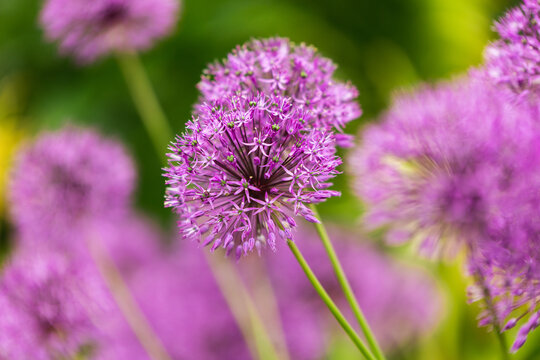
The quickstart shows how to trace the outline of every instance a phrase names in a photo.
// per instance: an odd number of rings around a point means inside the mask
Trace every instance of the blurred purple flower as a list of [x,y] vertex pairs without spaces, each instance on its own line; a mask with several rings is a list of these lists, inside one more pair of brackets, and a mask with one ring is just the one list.
[[128,207],[135,180],[134,164],[121,144],[103,137],[94,131],[68,127],[61,131],[42,135],[20,152],[11,179],[9,196],[11,216],[23,242],[74,243],[87,223],[99,219],[111,219],[125,213]]
[[61,358],[75,358],[77,354],[81,354],[94,348],[98,341],[100,333],[96,326],[114,308],[99,275],[90,263],[79,258],[75,261],[60,253],[47,250],[43,248],[25,247],[16,252],[5,266],[0,281],[0,358],[19,360],[29,359],[46,360]]
[[332,79],[336,65],[329,59],[320,56],[315,48],[304,44],[296,45],[287,39],[279,38],[270,38],[259,40],[253,40],[234,49],[222,63],[217,62],[206,69],[198,87],[202,94],[197,110],[204,112],[204,103],[209,102],[220,101],[234,94],[238,94],[244,97],[253,97],[262,94],[291,98],[292,106],[304,111],[303,119],[309,128],[336,129],[340,132],[336,137],[340,146],[352,146],[352,137],[342,133],[344,126],[361,115],[360,107],[354,100],[358,95],[356,88],[348,83],[337,82]]
[[[170,251],[131,276],[128,282],[137,301],[149,322],[173,359],[222,360],[246,360],[250,358],[242,336],[217,286],[202,254],[193,244],[182,243],[182,247]],[[108,330],[112,340],[105,345],[97,359],[127,359],[134,360],[147,358],[143,349],[122,318]]]
[[150,220],[140,215],[130,214],[119,218],[113,218],[109,220],[102,220],[94,224],[93,228],[89,228],[89,235],[95,237],[88,240],[100,241],[114,262],[116,266],[123,275],[127,277],[143,268],[148,264],[158,261],[163,254],[164,245],[160,229]]
[[521,5],[512,9],[499,21],[494,25],[501,38],[486,48],[485,55],[487,76],[496,82],[507,86],[520,97],[531,95],[537,97],[540,89],[540,3],[536,0],[524,0]]
[[418,240],[429,253],[444,247],[456,249],[456,244],[465,244],[468,251],[468,268],[476,283],[469,291],[470,301],[482,300],[484,308],[479,317],[479,324],[507,330],[529,316],[522,328],[512,350],[517,350],[524,342],[528,333],[537,326],[536,315],[540,290],[540,243],[538,237],[540,230],[540,126],[538,108],[526,102],[509,101],[507,91],[475,77],[435,87],[422,89],[413,94],[399,97],[381,123],[366,131],[363,144],[354,152],[351,169],[358,177],[355,184],[358,194],[364,197],[369,207],[366,222],[373,227],[383,225],[389,226],[388,239],[396,241]]
[[45,31],[46,37],[51,41],[58,41],[62,52],[72,54],[82,63],[92,62],[98,58],[116,52],[125,52],[141,50],[145,50],[151,47],[155,41],[169,34],[174,26],[178,16],[179,0],[47,0],[41,13],[41,23]]
[[355,151],[350,160],[350,170],[356,177],[354,185],[358,194],[367,202],[368,210],[365,221],[372,228],[384,225],[389,226],[388,239],[393,242],[418,241],[429,254],[444,248],[453,250],[464,241],[477,241],[483,237],[490,223],[497,221],[496,215],[504,206],[501,201],[503,194],[510,192],[523,182],[521,178],[527,168],[527,153],[538,132],[537,111],[529,106],[508,103],[498,88],[477,79],[461,79],[454,82],[431,87],[424,87],[411,94],[399,96],[389,111],[384,115],[380,124],[373,126],[365,131],[362,144]]
[[306,205],[321,202],[340,193],[326,189],[332,184],[327,181],[339,173],[336,168],[342,161],[336,156],[335,142],[332,132],[326,129],[310,128],[304,120],[310,111],[297,107],[291,99],[278,95],[231,95],[212,103],[199,106],[200,116],[187,124],[188,131],[177,138],[169,148],[169,165],[165,170],[167,189],[165,206],[174,208],[180,218],[178,224],[183,238],[199,241],[204,237],[203,245],[212,244],[212,250],[222,247],[229,253],[234,253],[237,258],[254,250],[260,251],[268,245],[274,250],[277,239],[291,238],[290,230],[296,226],[292,215],[302,216],[309,221],[316,222],[316,218]]
[[[384,349],[389,353],[397,348],[408,345],[420,336],[433,330],[440,318],[441,298],[432,279],[420,270],[395,261],[387,257],[348,232],[331,228],[330,236],[340,240],[335,243],[337,252],[351,283],[353,289],[372,329]],[[328,330],[333,323],[322,303],[316,296],[312,287],[291,253],[286,253],[278,257],[268,257],[269,271],[278,300],[284,328],[292,358],[306,360],[323,359],[329,341]],[[299,245],[308,262],[316,265],[314,270],[323,285],[341,308],[349,308],[321,243],[317,241],[304,241]],[[298,236],[306,240],[318,238],[315,231],[304,224],[298,231]],[[283,281],[283,274],[287,274],[287,281]],[[352,319],[352,313],[345,314]]]
[[[516,165],[523,168],[519,170],[520,181],[514,183],[511,190],[500,199],[501,206],[495,218],[491,221],[482,240],[475,244],[469,260],[469,272],[476,277],[476,284],[469,289],[469,301],[482,301],[483,310],[479,317],[480,325],[492,325],[505,331],[516,326],[520,326],[517,337],[512,347],[512,351],[517,351],[525,342],[529,333],[539,325],[538,316],[538,308],[540,296],[540,218],[540,156],[540,141],[528,144],[529,154],[521,152],[522,159],[516,159]],[[486,305],[486,301],[492,304],[491,308]]]

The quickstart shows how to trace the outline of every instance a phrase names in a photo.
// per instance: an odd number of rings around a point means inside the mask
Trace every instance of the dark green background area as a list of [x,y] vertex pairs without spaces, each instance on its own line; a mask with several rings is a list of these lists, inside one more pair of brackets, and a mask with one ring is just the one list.
[[[354,134],[365,124],[373,120],[389,103],[392,92],[413,86],[422,81],[434,82],[456,76],[481,63],[483,47],[496,35],[490,30],[492,22],[517,1],[503,0],[316,0],[191,0],[183,3],[180,20],[174,33],[140,56],[175,132],[182,132],[198,94],[195,86],[208,62],[224,58],[231,49],[253,37],[284,36],[296,42],[312,44],[339,65],[336,75],[341,80],[349,80],[361,90],[359,100],[364,111],[363,117],[349,126],[346,131]],[[55,129],[68,122],[93,126],[122,140],[136,157],[140,177],[137,194],[137,205],[149,215],[166,223],[172,220],[169,210],[163,209],[164,182],[161,174],[159,158],[136,112],[117,64],[113,58],[104,59],[89,66],[81,67],[69,58],[59,56],[55,45],[45,42],[37,19],[42,2],[34,0],[0,0],[0,80],[8,76],[18,79],[21,99],[23,127],[33,134],[46,129]],[[447,318],[439,331],[426,343],[400,355],[400,359],[430,360],[497,359],[497,349],[493,334],[477,328],[475,318],[478,310],[465,304],[464,284],[455,268],[444,265],[425,265],[434,269],[449,296],[445,307]],[[347,173],[336,178],[336,186],[344,195],[321,205],[321,213],[326,220],[350,224],[356,222],[362,206],[349,190]],[[515,359],[540,359],[539,333],[535,335]],[[345,345],[334,348],[334,359],[353,359]]]
[[[397,88],[410,85],[422,80],[432,81],[458,73],[481,61],[482,48],[490,34],[490,21],[504,11],[509,1],[465,0],[377,0],[350,1],[294,0],[290,1],[236,0],[196,0],[183,3],[180,21],[173,35],[141,57],[175,131],[180,133],[198,96],[195,86],[206,64],[224,57],[234,47],[254,37],[285,36],[296,42],[305,42],[314,45],[339,65],[337,75],[340,79],[352,81],[360,90],[359,100],[364,110],[363,118],[346,130],[353,133],[362,123],[371,119],[388,103],[389,93]],[[167,212],[162,209],[163,185],[156,156],[134,108],[114,58],[105,59],[86,67],[77,66],[70,58],[60,57],[54,44],[46,43],[37,20],[41,2],[34,0],[0,0],[0,77],[15,74],[23,79],[25,94],[23,112],[33,131],[58,127],[67,121],[93,125],[124,140],[137,157],[140,175],[138,203],[158,217],[167,217]],[[335,217],[340,220],[352,221],[359,211],[357,203],[346,190],[346,176],[338,179],[337,187],[345,191],[342,199],[332,200],[322,208],[323,215]]]

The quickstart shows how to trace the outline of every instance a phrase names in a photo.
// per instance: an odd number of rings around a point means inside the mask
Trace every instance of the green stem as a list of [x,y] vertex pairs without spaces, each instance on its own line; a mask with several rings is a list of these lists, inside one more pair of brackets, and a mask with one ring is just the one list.
[[501,350],[501,360],[510,360],[506,338],[499,325],[499,319],[493,304],[490,293],[488,289],[485,285],[482,276],[477,274],[477,277],[480,277],[479,283],[480,282],[484,294],[484,298],[488,311],[492,318],[493,331],[494,331],[498,341],[499,346]]
[[218,286],[226,301],[236,322],[238,325],[247,344],[252,357],[262,360],[275,360],[280,359],[265,326],[249,293],[236,269],[230,263],[218,259],[213,255],[205,251],[204,255]]
[[[476,269],[471,272],[475,281],[480,287],[482,291],[484,300],[488,311],[491,317],[492,321],[493,329],[497,338],[498,342],[501,352],[501,360],[510,360],[505,334],[501,330],[499,323],[499,318],[493,303],[492,300],[491,294],[488,287],[485,282],[485,279],[481,272]],[[470,254],[474,254],[475,250],[469,242],[468,249]]]
[[317,278],[301,253],[299,249],[293,241],[289,239],[287,243],[292,252],[316,291],[328,308],[338,322],[365,358],[369,360],[377,360],[349,323],[335,304]]
[[[315,226],[324,246],[333,267],[335,274],[342,289],[364,334],[369,345],[378,360],[384,360],[385,357],[362,311],[352,289],[341,264],[339,260],[322,221],[315,224]],[[315,206],[313,203],[310,207],[316,217],[320,220],[320,217]]]
[[503,332],[501,332],[499,326],[495,326],[494,330],[496,333],[501,350],[501,359],[505,360],[509,360],[510,358],[507,345],[506,338]]
[[140,308],[129,287],[113,260],[107,252],[107,250],[101,243],[101,238],[97,236],[87,240],[88,250],[98,270],[102,276],[124,318],[148,355],[153,360],[172,360],[165,347]]
[[121,70],[124,76],[135,105],[157,151],[157,152],[162,159],[166,151],[167,145],[173,138],[173,133],[163,112],[150,82],[147,76],[143,66],[135,53],[118,53],[117,58]]

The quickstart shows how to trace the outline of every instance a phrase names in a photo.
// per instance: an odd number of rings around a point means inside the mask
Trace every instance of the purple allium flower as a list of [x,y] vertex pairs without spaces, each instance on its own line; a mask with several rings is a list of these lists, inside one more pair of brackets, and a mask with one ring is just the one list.
[[326,189],[332,184],[327,181],[338,173],[336,167],[342,162],[335,154],[335,139],[332,131],[324,128],[314,128],[305,121],[310,115],[309,110],[295,105],[294,100],[278,95],[262,95],[232,95],[199,107],[199,117],[187,124],[187,131],[170,146],[169,165],[165,170],[167,189],[165,206],[174,208],[179,216],[179,229],[183,238],[199,241],[203,240],[204,245],[212,244],[212,250],[222,247],[229,253],[234,253],[237,258],[255,249],[259,251],[267,245],[274,250],[276,240],[290,238],[290,230],[296,226],[292,215],[299,215],[312,222],[318,221],[306,205],[321,202],[340,193]]
[[485,54],[487,75],[497,83],[506,85],[518,95],[523,96],[531,95],[537,97],[540,90],[540,3],[536,0],[525,0],[521,5],[510,10],[500,21],[494,25],[501,38],[486,48]]
[[[335,243],[337,252],[351,283],[353,289],[372,329],[385,351],[390,352],[402,346],[410,345],[418,337],[431,331],[440,319],[441,299],[434,282],[429,276],[420,270],[395,261],[382,254],[350,232],[331,228],[330,236],[341,241]],[[288,253],[278,257],[268,257],[269,272],[276,292],[285,333],[292,358],[308,360],[324,358],[325,351],[329,341],[328,335],[330,327],[334,325],[323,304],[315,293],[292,254]],[[348,304],[338,283],[322,244],[316,241],[304,241],[299,245],[309,263],[316,264],[314,271],[332,297],[341,308],[348,309]],[[314,239],[318,236],[313,229],[304,225],[299,227],[298,236],[307,239]],[[345,313],[349,318],[353,323],[352,313]],[[283,274],[287,274],[287,281],[282,281]]]
[[218,101],[237,93],[246,97],[253,97],[261,94],[285,97],[289,98],[293,106],[304,111],[304,118],[310,128],[336,129],[340,132],[336,136],[339,146],[352,146],[352,137],[342,133],[345,125],[361,115],[360,107],[354,100],[358,95],[356,88],[349,83],[334,82],[333,76],[336,66],[331,60],[320,56],[315,48],[304,44],[296,45],[284,38],[271,38],[260,40],[253,40],[233,50],[223,62],[213,64],[206,70],[198,87],[202,94],[197,111],[204,112],[204,103]]
[[[193,244],[183,243],[181,247],[173,249],[150,264],[146,265],[127,279],[132,292],[150,324],[173,359],[221,360],[246,360],[250,358],[246,345],[233,317],[230,313],[203,255]],[[125,322],[121,320],[110,329],[111,341],[105,345],[97,359],[128,359],[132,360],[147,359],[145,352]]]
[[398,98],[393,107],[383,118],[383,122],[369,129],[364,136],[364,143],[356,151],[351,162],[358,177],[356,184],[357,191],[367,201],[369,208],[366,219],[371,226],[385,225],[389,227],[388,237],[396,241],[418,240],[429,250],[465,243],[468,252],[468,266],[475,283],[470,292],[470,301],[482,300],[485,309],[480,315],[479,324],[506,330],[524,321],[513,349],[517,350],[523,343],[528,333],[537,326],[536,314],[540,295],[540,243],[538,237],[540,230],[540,126],[538,109],[527,102],[509,101],[506,90],[474,78],[422,89],[416,93]]
[[62,358],[73,358],[94,348],[99,338],[100,334],[96,326],[112,308],[112,304],[98,274],[89,262],[83,262],[80,258],[75,261],[62,254],[46,250],[26,247],[15,253],[12,259],[6,264],[0,279],[0,358],[18,360],[30,359],[47,360]]
[[477,241],[484,236],[489,225],[497,220],[496,216],[504,207],[500,199],[522,182],[521,177],[526,166],[523,159],[538,131],[537,110],[527,106],[506,102],[503,90],[482,81],[467,79],[461,79],[455,82],[420,89],[414,93],[398,97],[389,112],[384,115],[380,124],[370,127],[364,134],[362,144],[355,150],[350,162],[350,169],[356,176],[355,185],[357,193],[368,203],[366,222],[371,228],[383,225],[389,226],[388,239],[395,242],[412,240],[417,241],[429,252],[442,249],[441,245],[455,249],[454,245],[463,241]]
[[490,221],[485,237],[477,243],[470,257],[469,263],[470,273],[475,276],[476,284],[470,288],[469,297],[471,301],[482,301],[483,310],[479,317],[480,324],[493,326],[504,331],[520,325],[517,337],[512,347],[513,352],[517,351],[525,342],[529,333],[540,325],[538,308],[540,296],[540,240],[538,236],[540,232],[540,172],[540,138],[534,143],[528,143],[529,153],[521,152],[521,159],[516,159],[517,165],[522,167],[519,171],[521,181],[512,185],[512,189],[501,198],[501,209],[494,221]]
[[94,131],[68,127],[58,132],[47,133],[38,137],[34,142],[21,151],[15,165],[11,180],[9,195],[11,215],[22,240],[36,243],[45,241],[74,242],[73,235],[80,231],[88,221],[110,218],[124,212],[130,203],[130,196],[134,187],[135,175],[133,162],[122,145],[115,141],[104,138]]
[[62,52],[73,54],[81,63],[93,62],[96,58],[116,52],[125,52],[141,50],[145,50],[151,47],[155,41],[169,34],[176,22],[179,8],[179,0],[47,0],[41,14],[41,23],[45,31],[46,37],[51,41],[58,41]]

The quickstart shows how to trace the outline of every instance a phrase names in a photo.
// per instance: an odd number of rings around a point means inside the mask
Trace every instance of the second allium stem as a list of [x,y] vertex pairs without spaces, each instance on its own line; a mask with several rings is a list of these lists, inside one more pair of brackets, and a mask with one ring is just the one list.
[[[339,283],[348,301],[370,347],[378,360],[384,360],[385,357],[367,321],[360,307],[344,271],[326,230],[322,222],[314,224],[330,260]],[[309,206],[320,222],[320,217],[314,204]]]
[[324,288],[313,272],[311,268],[294,242],[289,239],[287,243],[293,254],[304,272],[318,294],[335,318],[362,354],[366,360],[376,360],[376,359],[369,349],[363,342],[362,340],[343,315]]

